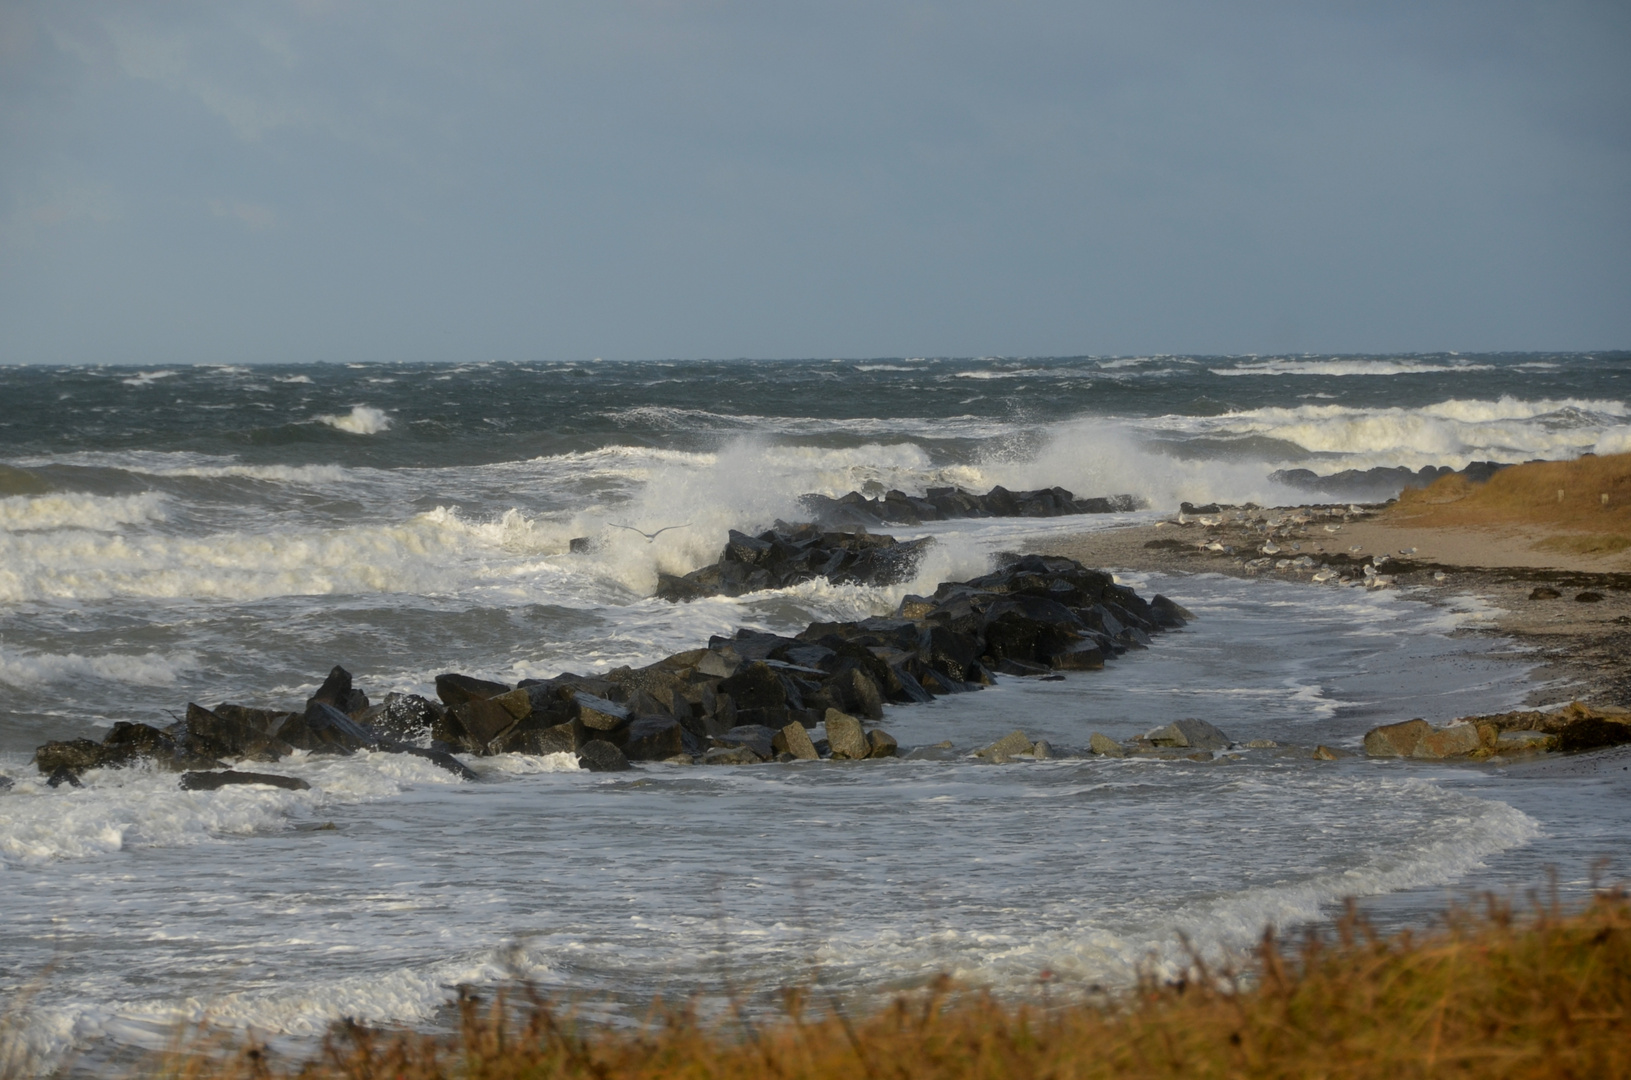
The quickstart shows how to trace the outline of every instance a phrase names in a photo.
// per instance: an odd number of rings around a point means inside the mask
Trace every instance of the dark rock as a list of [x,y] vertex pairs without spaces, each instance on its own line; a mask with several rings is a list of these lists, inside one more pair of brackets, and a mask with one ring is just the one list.
[[[294,747],[275,735],[268,734],[257,724],[246,720],[226,717],[189,702],[183,723],[186,731],[175,740],[188,752],[216,757],[234,757],[262,761],[273,761],[288,754]],[[345,693],[351,693],[348,685]]]
[[767,760],[774,757],[777,751],[773,744],[777,733],[775,729],[756,724],[735,726],[716,738],[717,743],[726,747],[745,746],[752,750],[759,758]]
[[1556,748],[1562,751],[1582,751],[1623,744],[1631,741],[1631,723],[1620,720],[1597,717],[1586,717],[1568,722],[1556,735]]
[[359,749],[377,747],[380,743],[380,736],[363,727],[332,706],[313,700],[304,713],[291,718],[279,729],[278,738],[293,747],[314,753],[347,755]]
[[[1010,657],[1005,657],[997,663],[997,673],[1018,676],[1036,676],[1049,674],[1053,669],[1046,665],[1020,660]],[[1103,667],[1101,658],[1100,667]]]
[[56,788],[65,783],[74,788],[81,788],[83,785],[77,772],[68,766],[59,766],[50,772],[46,782],[51,788]]
[[1604,599],[1603,594],[1593,591],[1582,591],[1576,595],[1574,599],[1578,602],[1587,603],[1593,603],[1600,602]]
[[76,779],[79,772],[100,766],[103,758],[103,746],[91,740],[81,738],[72,740],[49,742],[37,748],[34,761],[42,775],[52,776],[60,770],[66,769],[75,774]]
[[629,726],[623,748],[626,757],[631,760],[661,761],[688,752],[686,729],[672,716],[648,715],[635,718]]
[[368,708],[368,698],[353,687],[352,675],[342,667],[337,665],[333,668],[320,688],[308,701],[326,704],[348,715],[360,712]]
[[[1382,502],[1398,496],[1403,490],[1424,488],[1441,478],[1457,471],[1445,466],[1425,466],[1415,471],[1401,467],[1378,467],[1367,470],[1347,470],[1322,476],[1305,469],[1281,470],[1269,474],[1269,480],[1306,491],[1319,492],[1337,498],[1373,502]],[[1460,471],[1460,475],[1475,483],[1485,483],[1495,472],[1508,466],[1504,463],[1488,462],[1473,462]]]
[[510,730],[520,721],[531,715],[533,704],[531,695],[525,687],[484,698],[476,698],[451,707],[476,752],[488,752],[488,747]]
[[616,746],[601,739],[592,739],[578,749],[579,764],[585,770],[597,772],[624,771],[631,768],[629,761],[622,751]]
[[437,676],[435,680],[437,695],[444,704],[450,707],[460,705],[472,700],[480,700],[508,692],[513,688],[507,684],[491,682],[456,673],[445,673]]
[[574,694],[571,702],[576,719],[593,732],[606,737],[621,731],[629,724],[630,716],[627,708],[615,702],[583,692]]
[[290,790],[308,790],[311,784],[300,778],[279,775],[227,770],[223,771],[190,771],[182,774],[180,784],[181,790],[200,791],[211,791],[232,785],[265,785]]
[[511,752],[523,753],[543,756],[555,753],[574,753],[589,741],[588,729],[577,720],[563,724],[513,733],[509,738],[507,749]]
[[1540,600],[1557,599],[1561,597],[1562,593],[1557,589],[1545,586],[1538,586],[1533,589],[1529,595],[1529,600]]
[[168,733],[144,724],[120,721],[115,723],[103,740],[101,762],[123,764],[140,759],[151,759],[165,761],[176,756],[178,748],[175,739]]
[[1167,597],[1158,594],[1150,600],[1150,607],[1156,618],[1157,624],[1163,628],[1181,628],[1194,618],[1193,614]]
[[391,693],[386,696],[383,709],[368,725],[377,732],[400,739],[413,741],[430,739],[445,710],[439,705],[419,695]]
[[598,549],[600,545],[595,538],[587,537],[574,537],[569,540],[569,552],[573,554],[589,554]]
[[467,781],[474,782],[480,780],[479,776],[450,753],[434,748],[424,748],[398,744],[382,744],[379,749],[401,753],[422,758]]

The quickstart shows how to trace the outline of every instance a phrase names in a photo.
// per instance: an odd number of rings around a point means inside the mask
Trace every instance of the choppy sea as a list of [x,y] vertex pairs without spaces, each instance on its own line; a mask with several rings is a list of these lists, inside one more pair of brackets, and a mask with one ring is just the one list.
[[[376,699],[391,690],[427,693],[442,670],[508,680],[647,663],[743,626],[790,633],[810,621],[887,613],[905,593],[987,571],[991,556],[1046,536],[1170,514],[1180,501],[1304,501],[1268,474],[1554,458],[1631,449],[1631,357],[1626,354],[911,359],[625,363],[0,368],[0,775],[0,991],[36,1069],[70,1067],[169,1042],[180,1020],[250,1027],[297,1050],[336,1018],[435,1027],[457,985],[526,977],[608,1019],[641,1016],[653,999],[745,997],[815,978],[837,993],[887,992],[944,971],[1005,993],[1125,983],[1142,963],[1176,962],[1182,933],[1207,950],[1246,947],[1264,927],[1316,921],[1352,895],[1397,921],[1424,918],[1456,890],[1536,886],[1551,866],[1574,888],[1597,856],[1624,856],[1625,794],[1599,780],[1531,782],[1481,771],[1258,751],[1230,763],[1081,759],[989,766],[968,759],[579,772],[568,758],[472,758],[483,783],[462,783],[420,759],[368,754],[280,763],[312,790],[177,791],[173,774],[131,769],[88,774],[84,789],[46,787],[29,761],[38,742],[101,733],[118,719],[164,724],[188,702],[292,706],[338,662]],[[1121,580],[1182,602],[1198,619],[1100,671],[1049,683],[1007,678],[986,691],[890,710],[884,725],[904,743],[975,748],[1017,727],[1066,749],[1197,715],[1236,738],[1355,748],[1368,726],[1413,716],[1442,719],[1512,705],[1535,687],[1509,642],[1473,633],[1492,613],[1478,603],[1282,580],[1122,573]],[[798,494],[998,485],[1142,496],[1145,512],[1048,520],[975,520],[893,530],[938,538],[913,581],[884,589],[823,585],[674,605],[650,597],[658,571],[684,573],[716,558],[727,530],[799,519]],[[606,538],[593,554],[568,553],[571,537]]]

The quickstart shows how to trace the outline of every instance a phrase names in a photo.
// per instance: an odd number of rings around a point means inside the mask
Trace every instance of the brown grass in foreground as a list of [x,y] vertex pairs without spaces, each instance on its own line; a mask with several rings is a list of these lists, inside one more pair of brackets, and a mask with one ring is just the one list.
[[1332,941],[1309,940],[1291,950],[1266,934],[1248,979],[1194,969],[1182,985],[1149,983],[1115,1006],[1078,1004],[1052,1008],[1006,1006],[983,994],[957,994],[945,983],[864,1018],[808,1018],[803,995],[789,994],[787,1018],[773,1026],[707,1026],[686,1010],[663,1014],[638,1033],[578,1028],[546,1003],[464,1002],[460,1033],[445,1038],[338,1028],[317,1060],[285,1068],[254,1047],[225,1058],[171,1057],[161,1072],[199,1080],[301,1076],[311,1080],[462,1077],[507,1080],[526,1078],[743,1078],[910,1080],[937,1078],[1251,1077],[1402,1078],[1431,1077],[1631,1077],[1631,902],[1614,892],[1569,917],[1550,910],[1519,919],[1493,900],[1484,913],[1453,912],[1438,933],[1380,938],[1350,914]]
[[1422,527],[1469,526],[1521,526],[1568,533],[1543,542],[1558,549],[1582,554],[1616,552],[1631,545],[1631,453],[1511,466],[1496,473],[1486,484],[1473,484],[1460,475],[1447,475],[1425,489],[1406,490],[1385,517],[1394,523]]

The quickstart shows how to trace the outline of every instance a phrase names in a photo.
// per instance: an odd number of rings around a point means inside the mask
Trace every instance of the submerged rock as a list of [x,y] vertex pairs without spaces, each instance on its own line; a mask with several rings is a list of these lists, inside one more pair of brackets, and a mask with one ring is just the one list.
[[1127,750],[1117,741],[1102,733],[1094,732],[1089,736],[1089,749],[1092,753],[1113,758],[1123,758],[1127,756]]
[[213,791],[225,786],[240,785],[265,785],[290,790],[309,790],[310,784],[301,778],[279,775],[226,770],[222,771],[191,771],[183,773],[179,783],[182,790],[199,791]]
[[1227,749],[1232,743],[1227,735],[1215,726],[1201,719],[1187,718],[1173,722],[1148,733],[1143,738],[1152,745],[1214,751]]
[[631,768],[629,761],[617,746],[600,739],[593,739],[586,743],[577,751],[580,765],[585,770],[597,772],[624,771]]

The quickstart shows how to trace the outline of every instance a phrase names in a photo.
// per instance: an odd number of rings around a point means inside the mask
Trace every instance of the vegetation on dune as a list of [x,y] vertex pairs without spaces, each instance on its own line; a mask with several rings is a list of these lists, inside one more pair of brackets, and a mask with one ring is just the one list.
[[1216,973],[1197,963],[1181,983],[1148,982],[1120,1001],[1047,1007],[1006,1005],[985,994],[957,992],[946,982],[861,1019],[835,1011],[813,1018],[804,993],[789,993],[787,1017],[773,1026],[709,1025],[684,1009],[662,1015],[638,1032],[582,1028],[542,1000],[464,1000],[459,1033],[445,1037],[338,1027],[316,1060],[286,1067],[255,1046],[230,1055],[173,1055],[161,1064],[164,1075],[204,1080],[298,1076],[314,1080],[463,1077],[508,1080],[527,1078],[781,1078],[785,1080],[961,1078],[1232,1077],[1388,1077],[1610,1077],[1631,1075],[1631,906],[1624,893],[1604,893],[1580,912],[1565,916],[1552,909],[1519,918],[1494,900],[1481,912],[1453,911],[1436,933],[1379,937],[1351,913],[1325,941],[1313,936],[1291,949],[1266,934],[1248,973]]
[[1609,553],[1631,547],[1631,453],[1584,457],[1569,461],[1537,462],[1509,467],[1494,474],[1487,482],[1478,485],[1458,474],[1447,475],[1424,489],[1406,490],[1385,516],[1397,524],[1427,527],[1462,526],[1538,526],[1566,534],[1543,540],[1548,547],[1582,554]]

